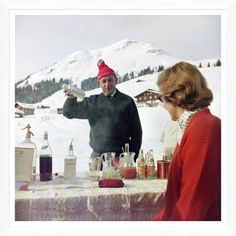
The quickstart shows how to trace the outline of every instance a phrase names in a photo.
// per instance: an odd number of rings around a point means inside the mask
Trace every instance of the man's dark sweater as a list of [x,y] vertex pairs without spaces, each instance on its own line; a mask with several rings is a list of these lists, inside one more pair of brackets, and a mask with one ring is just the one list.
[[121,152],[126,142],[130,144],[130,151],[135,152],[137,157],[142,141],[142,129],[137,109],[133,99],[117,90],[111,100],[102,93],[98,95],[94,95],[84,98],[81,102],[77,102],[77,98],[67,98],[63,107],[63,115],[70,119],[75,118],[84,119],[88,119],[91,128],[90,133],[90,145],[94,151],[100,154],[107,152],[115,152],[118,156]]

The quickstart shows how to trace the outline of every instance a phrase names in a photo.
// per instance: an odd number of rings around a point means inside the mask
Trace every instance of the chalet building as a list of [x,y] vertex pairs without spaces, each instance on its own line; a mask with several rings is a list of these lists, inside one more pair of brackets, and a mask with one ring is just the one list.
[[24,116],[24,112],[23,111],[18,109],[19,108],[15,108],[15,118],[22,118]]
[[54,106],[52,106],[52,107],[40,104],[38,105],[37,106],[35,110],[35,114],[37,115],[39,114],[50,113],[54,114],[56,112],[57,114],[61,114],[63,113],[63,109],[61,105],[62,104],[54,104]]
[[40,109],[46,109],[51,107],[43,105],[39,105],[35,108]]
[[145,107],[149,106],[150,107],[157,106],[158,104],[158,98],[159,93],[157,91],[150,89],[148,89],[139,94],[135,96],[136,100],[136,103],[138,107]]
[[15,103],[15,108],[17,109],[16,111],[20,110],[21,111],[23,112],[24,116],[30,115],[34,115],[34,109],[35,109],[33,105],[31,104],[24,103],[18,102]]

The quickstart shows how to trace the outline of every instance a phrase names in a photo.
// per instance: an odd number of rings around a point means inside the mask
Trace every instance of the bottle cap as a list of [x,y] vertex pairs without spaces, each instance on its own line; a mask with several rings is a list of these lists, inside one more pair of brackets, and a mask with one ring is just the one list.
[[43,137],[45,140],[48,140],[48,133],[49,132],[45,131]]
[[30,130],[31,127],[30,124],[27,124],[27,126],[21,130],[27,129],[26,133],[25,138],[30,139],[32,134],[34,137],[34,135]]
[[73,151],[73,143],[72,145],[73,140],[72,138],[70,145],[69,146],[69,151]]

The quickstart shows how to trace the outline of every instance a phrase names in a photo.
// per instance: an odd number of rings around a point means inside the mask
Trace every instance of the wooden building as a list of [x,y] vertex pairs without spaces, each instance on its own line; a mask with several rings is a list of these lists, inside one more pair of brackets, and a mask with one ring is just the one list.
[[138,107],[147,106],[151,107],[153,106],[157,106],[158,104],[158,100],[159,94],[156,90],[148,89],[135,96],[137,105]]
[[22,118],[24,116],[24,112],[23,111],[18,109],[19,108],[15,108],[15,118]]
[[25,116],[30,115],[34,115],[34,109],[35,109],[33,104],[29,104],[20,102],[16,102],[15,104],[15,108],[16,108],[21,111],[23,111],[24,115]]

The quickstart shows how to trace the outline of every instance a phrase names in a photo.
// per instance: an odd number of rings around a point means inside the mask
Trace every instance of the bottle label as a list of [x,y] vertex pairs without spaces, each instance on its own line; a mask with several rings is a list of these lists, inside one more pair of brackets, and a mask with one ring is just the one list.
[[65,159],[64,166],[64,177],[65,179],[72,178],[76,177],[76,160],[71,158],[72,159],[67,158],[69,159]]
[[32,148],[17,148],[19,147],[15,148],[15,181],[24,181],[28,182],[32,180],[33,176],[32,175],[33,167],[33,163],[34,149]]
[[150,176],[155,176],[155,166],[147,166],[147,175]]
[[138,174],[137,172],[139,178],[140,177],[145,177],[145,166],[144,165],[142,166],[138,166],[138,172],[137,170]]

